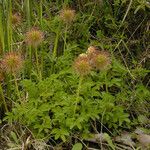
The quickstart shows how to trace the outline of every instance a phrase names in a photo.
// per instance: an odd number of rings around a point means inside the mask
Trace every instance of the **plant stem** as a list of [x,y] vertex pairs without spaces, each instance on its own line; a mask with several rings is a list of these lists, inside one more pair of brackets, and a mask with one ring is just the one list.
[[41,71],[40,70],[38,57],[37,47],[36,46],[35,51],[36,62],[37,70],[38,74],[40,79],[42,79]]
[[108,94],[108,90],[107,79],[107,71],[105,71],[105,81],[106,91]]
[[13,73],[15,84],[16,88],[16,92],[18,97],[21,103],[21,99],[19,90],[17,80],[16,75],[17,74]]
[[67,31],[68,27],[66,23],[65,29],[64,40],[64,50],[63,48],[64,51],[62,52],[65,52],[66,44],[67,35]]
[[[39,18],[42,31],[43,31],[43,0],[40,0],[40,9]],[[44,50],[43,52],[43,44],[41,44],[40,49],[42,53],[41,58],[41,76],[43,72],[43,68],[44,64],[43,66],[44,62],[43,60],[44,60],[43,56],[44,58],[43,54]]]
[[30,28],[31,24],[31,22],[30,19],[31,21],[30,16],[31,18],[30,13],[30,1],[28,0],[26,0],[25,3],[26,14],[27,22],[27,27]]
[[0,43],[2,47],[0,48],[2,48],[2,52],[4,52],[5,46],[4,39],[4,35],[3,22],[3,10],[2,12],[3,9],[1,4],[0,7]]
[[76,94],[75,107],[74,111],[74,115],[75,115],[77,107],[77,105],[79,101],[80,91],[83,79],[83,76],[80,76],[79,78],[79,82]]
[[55,62],[54,62],[57,56],[57,50],[59,37],[60,27],[60,22],[59,24],[56,32],[56,36],[55,39],[53,52],[52,59],[53,61],[51,65],[51,73],[55,72],[54,71],[54,66]]
[[54,46],[53,55],[53,59],[55,59],[57,55],[57,49],[59,37],[60,28],[60,24],[59,24],[56,32],[56,36]]
[[133,0],[130,0],[128,7],[123,18],[122,23],[121,21],[122,25],[125,20],[128,14],[132,4]]
[[[27,30],[29,30],[31,26],[31,19],[30,8],[31,8],[30,4],[30,0],[25,0],[24,3],[25,7],[24,5],[26,14],[27,26]],[[29,71],[30,77],[31,79],[32,62],[32,50],[31,46],[28,46],[27,48],[28,56],[29,54],[30,64],[31,64],[30,67]]]
[[0,94],[3,101],[3,104],[6,112],[8,112],[7,103],[6,103],[3,91],[1,83],[0,84]]
[[42,3],[43,5],[43,0],[40,0],[40,14],[39,15],[40,19],[40,23],[42,30],[43,28],[43,7]]
[[8,51],[11,51],[12,49],[12,25],[11,21],[12,13],[12,5],[11,0],[8,0],[6,5],[7,11],[7,16],[6,17],[7,21],[6,19],[7,25],[6,30],[7,32],[6,31],[7,35],[7,47]]

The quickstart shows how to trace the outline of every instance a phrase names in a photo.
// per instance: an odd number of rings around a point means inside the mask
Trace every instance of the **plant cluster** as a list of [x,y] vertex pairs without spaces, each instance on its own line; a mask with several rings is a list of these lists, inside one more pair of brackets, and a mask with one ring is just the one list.
[[[42,0],[35,1],[31,0],[11,0],[9,1],[0,1],[0,103],[0,111],[1,135],[0,141],[5,141],[6,149],[16,148],[25,150],[30,149],[62,149],[64,148],[76,150],[87,149],[92,146],[91,141],[96,145],[96,148],[121,149],[119,144],[117,144],[116,135],[121,135],[123,131],[132,131],[139,126],[147,130],[150,116],[149,111],[150,106],[149,99],[150,95],[149,86],[149,51],[150,47],[149,38],[149,15],[150,3],[146,0],[123,1],[117,0],[112,1],[108,0],[92,0],[74,1],[68,0],[62,1],[58,0],[54,1]],[[139,148],[149,149],[149,143],[141,137],[149,138],[149,136],[142,133],[136,132],[137,139],[143,144],[136,145],[131,139],[135,137],[130,137],[130,143],[126,143],[125,147],[134,149]],[[102,144],[106,141],[108,145]]]

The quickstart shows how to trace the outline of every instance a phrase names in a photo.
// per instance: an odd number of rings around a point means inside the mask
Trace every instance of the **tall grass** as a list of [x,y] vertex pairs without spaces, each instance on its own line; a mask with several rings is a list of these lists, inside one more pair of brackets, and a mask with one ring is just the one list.
[[12,2],[13,1],[10,0],[6,1],[6,5],[5,3],[6,7],[6,21],[7,25],[6,26],[7,40],[7,47],[8,51],[12,51],[12,24],[11,19],[12,21],[11,17],[12,19]]
[[2,50],[2,54],[4,52],[5,48],[5,43],[4,34],[3,21],[4,14],[3,13],[3,6],[4,5],[0,4],[0,46]]

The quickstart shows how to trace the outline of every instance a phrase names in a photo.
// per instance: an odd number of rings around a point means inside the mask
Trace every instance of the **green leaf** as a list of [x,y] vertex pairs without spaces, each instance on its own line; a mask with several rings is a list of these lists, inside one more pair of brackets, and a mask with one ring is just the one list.
[[11,136],[17,145],[19,143],[18,139],[15,133],[15,132],[12,131],[10,132]]
[[110,84],[109,86],[117,85],[118,87],[122,87],[121,86],[122,79],[118,78],[114,78],[110,81],[109,85]]
[[61,139],[63,140],[64,143],[66,140],[66,139],[64,135],[61,135]]
[[73,146],[72,150],[82,150],[82,146],[83,147],[81,143],[77,143]]

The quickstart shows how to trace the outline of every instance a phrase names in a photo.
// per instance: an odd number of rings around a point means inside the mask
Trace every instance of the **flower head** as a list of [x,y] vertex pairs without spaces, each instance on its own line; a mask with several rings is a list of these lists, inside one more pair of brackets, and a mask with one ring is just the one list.
[[13,15],[12,13],[12,19],[11,17],[12,21],[12,25],[14,26],[18,26],[21,22],[21,17],[18,13],[14,13]]
[[83,76],[89,74],[91,70],[91,65],[90,67],[88,56],[85,54],[81,54],[78,56],[79,57],[75,59],[73,66],[75,71],[78,75]]
[[72,22],[74,20],[75,16],[75,11],[69,8],[65,8],[61,10],[60,13],[60,19],[66,23],[68,24]]
[[1,68],[8,73],[16,73],[20,71],[23,66],[23,61],[20,54],[19,54],[15,52],[8,52],[10,53],[6,53],[3,58],[1,62]]
[[97,51],[96,47],[92,46],[90,46],[86,52],[88,55],[91,54],[95,53]]
[[111,63],[109,53],[104,51],[98,51],[100,52],[95,55],[90,59],[91,65],[97,69],[98,70],[106,70],[110,64]]
[[87,56],[88,54],[89,59],[91,59],[97,55],[98,55],[100,51],[96,48],[98,47],[92,46],[90,46],[86,52]]
[[31,30],[26,33],[25,42],[26,40],[27,45],[31,46],[36,47],[43,41],[43,36],[44,38],[43,34],[44,33],[39,30],[35,28],[32,28]]

